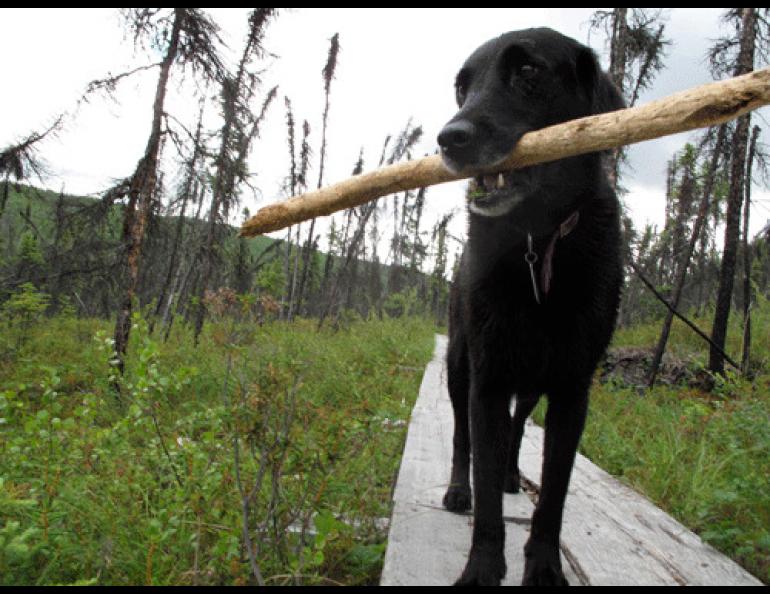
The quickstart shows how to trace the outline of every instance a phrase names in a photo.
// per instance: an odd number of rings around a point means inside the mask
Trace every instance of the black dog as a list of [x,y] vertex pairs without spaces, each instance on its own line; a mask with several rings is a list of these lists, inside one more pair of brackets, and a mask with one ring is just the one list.
[[[452,476],[443,504],[457,513],[470,508],[469,449],[473,451],[473,475],[475,496],[473,537],[468,562],[457,584],[498,584],[506,572],[503,547],[502,492],[519,490],[518,455],[525,420],[543,393],[548,397],[541,490],[525,552],[524,585],[566,584],[559,556],[559,539],[564,501],[578,443],[583,429],[592,374],[612,335],[617,312],[622,278],[618,201],[603,171],[601,154],[595,153],[505,173],[478,176],[469,187],[470,220],[467,244],[451,294],[448,380],[455,420]],[[526,132],[564,121],[623,107],[623,99],[599,67],[592,50],[548,28],[506,33],[475,50],[455,78],[459,111],[438,136],[444,162],[452,171],[494,169]],[[513,394],[517,399],[513,419],[508,412]]]

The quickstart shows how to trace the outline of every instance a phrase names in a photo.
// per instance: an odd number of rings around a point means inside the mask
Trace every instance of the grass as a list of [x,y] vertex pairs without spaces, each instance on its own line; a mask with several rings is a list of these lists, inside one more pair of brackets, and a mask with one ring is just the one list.
[[[255,566],[266,584],[376,584],[381,569],[386,533],[378,519],[390,517],[392,491],[409,417],[425,364],[432,354],[434,328],[430,322],[414,319],[356,321],[338,332],[316,332],[314,322],[255,324],[224,316],[208,326],[200,347],[195,349],[188,331],[179,327],[165,345],[148,335],[144,322],[137,317],[119,399],[112,388],[110,324],[99,320],[81,320],[62,315],[52,319],[11,320],[0,330],[0,584],[210,585],[256,583]],[[754,313],[754,377],[748,380],[730,372],[710,393],[686,386],[660,385],[648,392],[615,382],[594,385],[588,423],[580,449],[593,461],[639,491],[765,582],[770,580],[770,308],[763,299]],[[705,367],[706,350],[689,329],[675,322],[669,350]],[[613,346],[649,347],[657,339],[658,323],[617,331]],[[736,318],[728,340],[728,352],[740,352]]]
[[713,397],[680,389],[660,387],[643,396],[632,390],[601,386],[592,393],[591,411],[582,446],[583,453],[597,464],[641,492],[716,548],[734,559],[761,580],[770,582],[770,500],[768,496],[768,477],[770,473],[770,407],[766,392],[761,395],[746,385],[727,398]]
[[[106,322],[59,317],[28,328],[20,347],[12,327],[0,337],[0,584],[247,584],[256,582],[249,547],[262,580],[268,584],[372,584],[378,581],[387,533],[376,519],[390,517],[392,483],[397,472],[409,414],[434,344],[431,323],[415,319],[358,322],[339,332],[316,332],[313,322],[259,326],[223,320],[211,325],[197,351],[186,331],[177,332],[165,346],[148,335],[145,324],[137,318],[120,398],[112,391],[111,343]],[[244,506],[249,544],[244,544]]]

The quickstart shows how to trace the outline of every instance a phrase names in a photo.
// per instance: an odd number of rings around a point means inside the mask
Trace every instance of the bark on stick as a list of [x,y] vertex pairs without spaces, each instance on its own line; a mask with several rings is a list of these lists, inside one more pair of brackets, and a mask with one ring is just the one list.
[[479,174],[520,168],[582,154],[604,150],[655,138],[723,123],[764,105],[770,104],[770,67],[744,75],[692,88],[640,106],[574,120],[528,133],[522,137],[509,157],[493,171],[463,171],[455,175],[444,168],[439,155],[396,164],[352,177],[338,183],[266,206],[243,224],[240,234],[247,237],[278,230],[299,222],[359,205],[386,195],[474,176]]

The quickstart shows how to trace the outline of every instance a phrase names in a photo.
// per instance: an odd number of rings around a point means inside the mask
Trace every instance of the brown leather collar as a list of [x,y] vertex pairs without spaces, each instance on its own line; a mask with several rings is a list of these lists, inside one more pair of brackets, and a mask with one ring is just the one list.
[[[549,242],[543,257],[540,274],[540,284],[544,296],[547,296],[549,292],[553,273],[553,256],[557,240],[565,237],[574,230],[579,220],[579,211],[574,211],[566,220],[561,223],[552,236]],[[529,266],[535,300],[540,305],[540,292],[534,270],[534,265],[537,261],[537,255],[532,248],[532,240],[531,235],[528,235],[528,251],[525,255],[525,260]]]

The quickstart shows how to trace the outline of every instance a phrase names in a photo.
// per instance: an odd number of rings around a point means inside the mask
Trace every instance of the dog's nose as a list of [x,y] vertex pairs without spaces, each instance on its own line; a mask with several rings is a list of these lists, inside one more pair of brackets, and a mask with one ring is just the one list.
[[464,150],[471,143],[475,130],[473,124],[466,120],[461,120],[448,123],[439,134],[437,139],[442,151],[451,154]]

